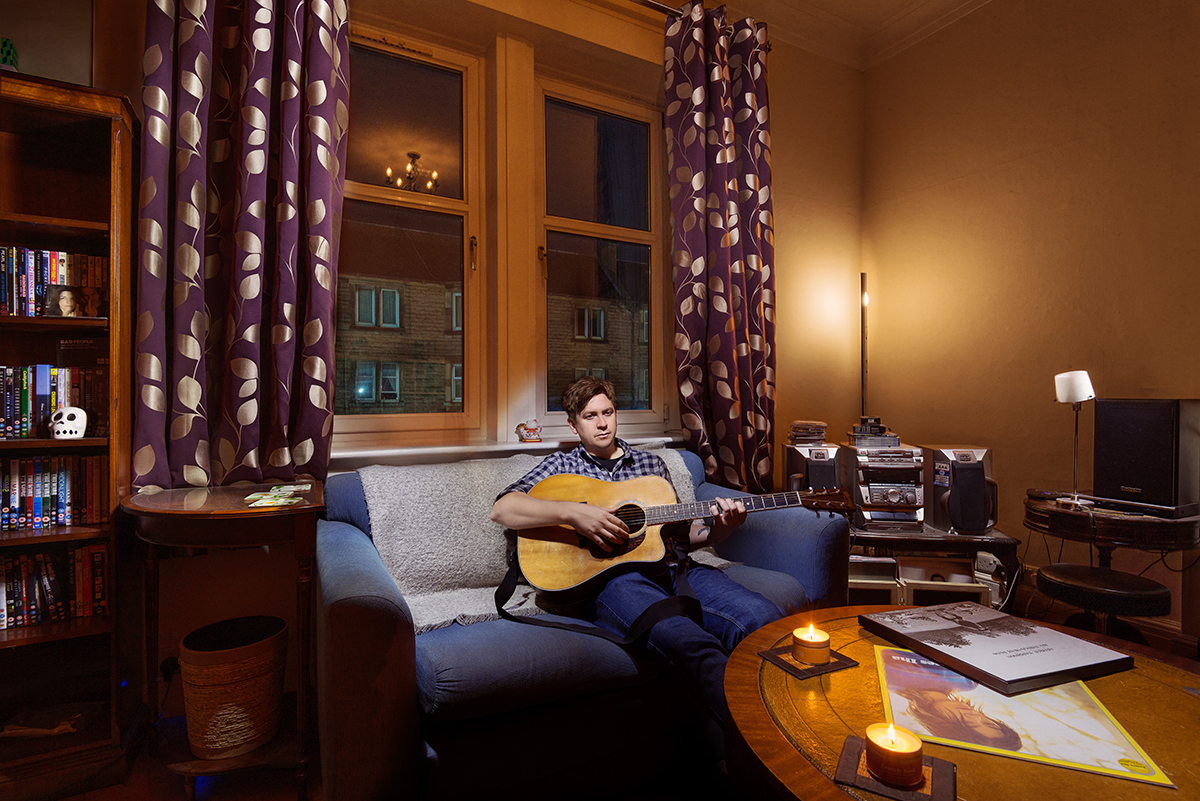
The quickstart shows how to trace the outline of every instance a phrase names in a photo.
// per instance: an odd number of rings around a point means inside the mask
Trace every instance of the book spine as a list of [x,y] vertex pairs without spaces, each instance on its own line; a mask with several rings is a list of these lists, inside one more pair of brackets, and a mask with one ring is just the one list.
[[25,366],[20,366],[20,398],[21,402],[20,421],[20,431],[18,436],[26,439],[29,435],[29,425],[31,409],[31,401],[30,368]]
[[0,507],[0,531],[7,531],[9,528],[9,518],[11,511],[11,498],[8,473],[8,462],[0,460],[0,498],[2,498],[2,507]]
[[18,624],[17,599],[17,590],[16,581],[17,573],[16,564],[11,556],[4,556],[4,563],[5,572],[6,610],[7,617],[6,628],[15,628]]
[[76,547],[74,553],[76,576],[76,617],[91,616],[90,591],[90,558],[85,566],[85,560],[87,547]]
[[0,557],[0,629],[8,628],[7,583],[7,560]]
[[66,465],[69,457],[57,457],[55,466],[56,482],[56,521],[58,525],[68,525],[68,520],[66,511],[67,505],[67,497],[66,493],[67,483],[67,474]]
[[25,316],[32,317],[36,316],[37,301],[36,288],[36,251],[32,249],[26,249],[26,293]]
[[100,615],[107,613],[107,547],[103,543],[92,546],[92,561],[93,587],[93,614]]
[[5,439],[14,437],[14,425],[18,407],[16,391],[14,382],[15,374],[13,366],[4,366],[6,420],[3,435]]
[[34,368],[34,387],[35,409],[34,416],[31,426],[31,435],[36,436],[48,435],[49,420],[51,412],[50,364],[36,364]]
[[39,455],[30,460],[32,467],[31,483],[33,511],[31,529],[43,529],[43,458]]
[[8,530],[14,531],[20,528],[21,508],[20,481],[21,470],[18,458],[14,457],[9,459],[9,470],[8,474],[10,493],[10,510]]
[[66,457],[63,474],[65,489],[63,492],[64,500],[65,524],[69,526],[75,524],[75,518],[73,506],[72,489],[74,481],[74,462],[77,457],[70,455]]

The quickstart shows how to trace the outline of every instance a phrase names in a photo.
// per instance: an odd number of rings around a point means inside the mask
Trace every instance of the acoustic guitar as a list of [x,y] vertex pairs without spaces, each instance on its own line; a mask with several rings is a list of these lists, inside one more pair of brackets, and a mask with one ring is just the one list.
[[[628,527],[631,536],[621,545],[612,544],[613,550],[607,551],[569,526],[553,526],[517,531],[517,557],[521,571],[531,585],[543,592],[575,595],[594,579],[607,572],[658,562],[666,557],[666,547],[660,532],[663,525],[711,516],[713,501],[676,503],[675,491],[669,481],[657,476],[646,476],[615,482],[568,474],[560,474],[543,479],[530,490],[529,496],[546,500],[590,503],[611,509]],[[853,508],[848,495],[842,488],[739,497],[748,512],[803,506],[814,509],[845,513]]]

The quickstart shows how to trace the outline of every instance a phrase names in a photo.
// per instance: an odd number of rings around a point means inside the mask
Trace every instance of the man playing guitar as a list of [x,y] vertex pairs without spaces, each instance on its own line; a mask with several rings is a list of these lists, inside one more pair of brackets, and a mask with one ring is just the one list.
[[[723,722],[726,711],[723,680],[728,654],[747,634],[783,616],[775,603],[735,582],[719,570],[696,564],[686,557],[686,551],[717,544],[745,521],[746,509],[742,502],[721,498],[710,506],[711,523],[695,519],[677,544],[677,553],[660,562],[602,577],[603,583],[583,604],[584,615],[594,622],[624,637],[640,614],[656,602],[678,594],[695,595],[702,611],[699,622],[685,615],[669,616],[653,624],[645,640],[648,647],[670,663],[699,695],[717,720]],[[670,479],[664,461],[656,455],[635,449],[617,437],[617,416],[612,383],[587,375],[566,388],[562,404],[572,431],[581,441],[574,451],[552,453],[521,479],[505,489],[493,504],[491,520],[513,530],[568,526],[605,553],[617,550],[630,535],[629,527],[610,509],[588,503],[540,498],[528,494],[541,481],[555,475],[571,474],[607,481],[622,481],[647,475]]]

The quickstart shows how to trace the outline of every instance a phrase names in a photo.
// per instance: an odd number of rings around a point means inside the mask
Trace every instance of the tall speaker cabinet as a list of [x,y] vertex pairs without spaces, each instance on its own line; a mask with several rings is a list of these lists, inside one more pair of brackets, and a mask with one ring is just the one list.
[[[97,90],[0,72],[0,364],[0,413],[4,419],[0,466],[3,512],[0,518],[0,567],[4,574],[3,625],[0,629],[0,797],[8,799],[58,797],[82,791],[122,762],[125,684],[122,680],[114,513],[130,485],[131,379],[130,285],[136,119],[126,98]],[[86,426],[73,409],[86,411]]]

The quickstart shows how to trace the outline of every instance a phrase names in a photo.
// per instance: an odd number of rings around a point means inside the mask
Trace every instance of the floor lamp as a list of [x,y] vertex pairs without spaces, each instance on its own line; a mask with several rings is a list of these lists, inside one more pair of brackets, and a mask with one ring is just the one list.
[[867,351],[867,309],[869,302],[867,290],[867,274],[863,271],[860,275],[860,304],[861,347],[860,356],[861,378],[861,415],[865,418],[868,414],[867,391],[868,356]]
[[1073,488],[1071,497],[1059,497],[1057,503],[1079,506],[1091,505],[1090,500],[1080,500],[1078,492],[1078,455],[1079,433],[1079,414],[1082,402],[1095,399],[1095,394],[1087,371],[1079,370],[1060,373],[1055,376],[1056,402],[1072,404],[1075,419],[1074,424]]

